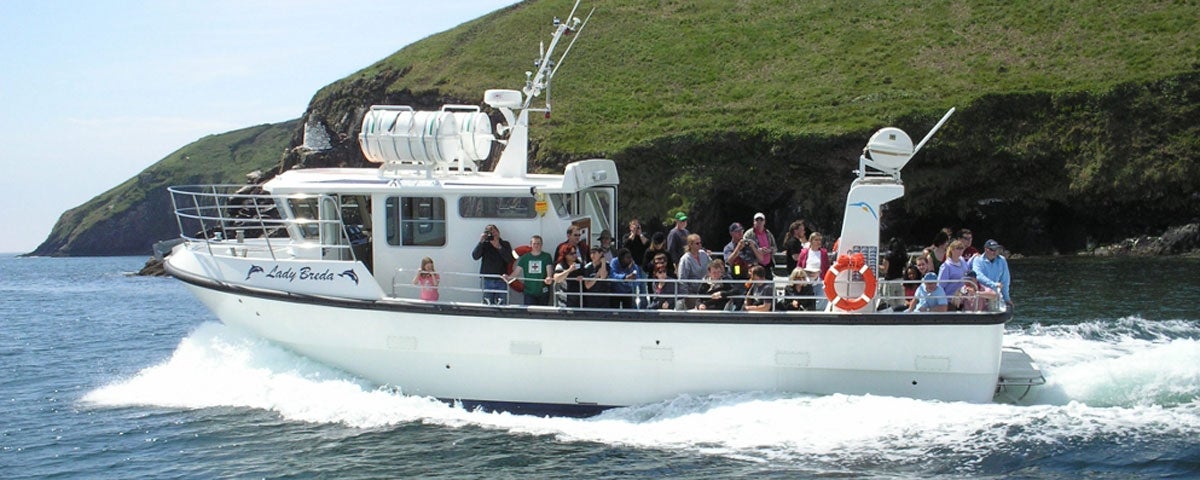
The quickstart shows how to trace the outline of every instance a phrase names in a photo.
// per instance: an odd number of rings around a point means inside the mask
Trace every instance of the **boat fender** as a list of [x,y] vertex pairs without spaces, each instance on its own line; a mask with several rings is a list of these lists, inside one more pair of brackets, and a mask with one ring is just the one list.
[[[524,293],[524,283],[518,278],[511,277],[516,261],[508,264],[506,272],[510,279],[508,283],[511,289],[519,293]],[[528,245],[521,245],[514,248],[514,255],[519,258],[520,256],[530,252],[533,249]]]
[[[851,255],[840,255],[836,264],[829,268],[824,278],[824,289],[828,300],[837,308],[844,311],[854,311],[862,308],[869,304],[876,292],[877,284],[877,279],[873,270],[866,262],[861,252]],[[863,294],[856,298],[842,298],[835,289],[835,282],[840,273],[847,270],[856,271],[862,276],[865,286]]]

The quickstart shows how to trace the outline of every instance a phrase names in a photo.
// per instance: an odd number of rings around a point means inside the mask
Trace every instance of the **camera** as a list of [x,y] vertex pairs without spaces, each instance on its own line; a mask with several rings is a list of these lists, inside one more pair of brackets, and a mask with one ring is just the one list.
[[485,231],[485,238],[487,241],[491,241],[494,240],[494,234],[489,231]]

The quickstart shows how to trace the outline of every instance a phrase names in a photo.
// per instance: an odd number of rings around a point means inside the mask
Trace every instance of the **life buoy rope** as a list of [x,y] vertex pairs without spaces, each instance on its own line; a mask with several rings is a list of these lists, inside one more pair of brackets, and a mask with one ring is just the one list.
[[[824,278],[824,288],[827,299],[836,307],[844,311],[854,311],[867,306],[875,295],[877,287],[877,279],[873,270],[865,261],[862,253],[856,253],[852,255],[840,255],[836,264],[829,268]],[[835,288],[835,282],[837,278],[844,271],[856,271],[862,276],[865,283],[863,294],[856,298],[846,298],[839,295]]]

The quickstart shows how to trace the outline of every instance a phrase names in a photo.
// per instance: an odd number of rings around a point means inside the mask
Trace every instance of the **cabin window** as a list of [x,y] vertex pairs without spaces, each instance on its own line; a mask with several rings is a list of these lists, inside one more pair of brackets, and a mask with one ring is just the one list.
[[298,232],[302,238],[313,239],[318,238],[320,233],[319,222],[320,216],[320,197],[295,197],[287,200],[292,217],[297,220]]
[[386,238],[389,245],[418,246],[445,246],[446,240],[445,201],[439,197],[389,197],[386,202],[387,225]]
[[557,193],[555,194],[550,194],[549,196],[557,214],[561,218],[568,218],[576,213],[575,200],[575,193]]
[[536,212],[534,206],[536,200],[532,197],[494,197],[466,196],[460,198],[458,204],[459,216],[463,218],[512,219],[528,219],[535,218]]

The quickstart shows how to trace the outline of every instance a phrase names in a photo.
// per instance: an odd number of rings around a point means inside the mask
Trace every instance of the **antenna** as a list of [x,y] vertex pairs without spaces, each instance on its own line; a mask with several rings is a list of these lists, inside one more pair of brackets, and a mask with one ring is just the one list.
[[[548,47],[543,43],[539,49],[539,58],[535,61],[536,73],[530,72],[527,76],[527,81],[524,89],[525,99],[521,108],[528,108],[533,98],[540,95],[543,90],[547,90],[546,111],[549,112],[549,87],[554,75],[577,38],[572,40],[567,49],[559,58],[557,62],[552,59],[555,50],[562,36],[579,31],[586,22],[581,22],[574,14],[578,7],[581,0],[577,0],[567,21],[561,21],[557,18],[554,19],[555,30],[551,41]],[[590,19],[591,13],[586,17]],[[530,74],[533,78],[528,78]]]
[[934,134],[949,118],[955,111],[955,108],[951,107],[941,119],[918,144],[914,149],[911,156],[915,156],[918,151],[929,141]]
[[576,41],[578,40],[579,36],[578,34],[583,30],[595,10],[594,6],[585,19],[581,23],[577,17],[573,17],[573,23],[579,25],[575,31],[576,35],[568,45],[562,56],[560,58],[558,64],[551,73],[551,78],[557,71],[558,67],[560,67]]

